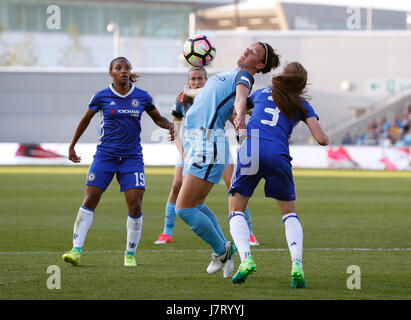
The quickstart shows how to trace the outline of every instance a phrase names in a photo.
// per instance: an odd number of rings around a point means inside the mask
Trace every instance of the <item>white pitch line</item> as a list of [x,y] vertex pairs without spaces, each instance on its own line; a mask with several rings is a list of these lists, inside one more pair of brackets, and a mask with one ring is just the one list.
[[[304,251],[411,251],[411,248],[305,248]],[[152,250],[137,249],[138,252],[162,253],[171,252],[208,252],[211,250],[205,249],[161,249],[157,250],[151,249]],[[24,255],[47,254],[61,254],[65,252],[51,251],[23,251],[21,252],[0,252],[0,255]],[[115,253],[121,253],[125,250],[94,250],[92,251],[85,251],[82,253],[89,254]],[[271,252],[276,252],[289,251],[285,248],[269,248],[263,249],[253,248],[252,251]]]

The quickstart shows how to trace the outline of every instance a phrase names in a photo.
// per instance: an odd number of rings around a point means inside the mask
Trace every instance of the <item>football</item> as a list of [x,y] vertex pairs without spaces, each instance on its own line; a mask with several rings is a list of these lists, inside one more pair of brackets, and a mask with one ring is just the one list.
[[214,61],[216,54],[216,50],[213,43],[209,37],[205,35],[194,35],[186,40],[183,47],[183,54],[188,63],[194,66],[205,66],[210,65]]

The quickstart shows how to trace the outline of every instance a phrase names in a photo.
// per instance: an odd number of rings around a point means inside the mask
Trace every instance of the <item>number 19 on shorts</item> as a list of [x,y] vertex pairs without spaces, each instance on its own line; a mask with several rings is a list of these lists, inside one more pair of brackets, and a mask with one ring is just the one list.
[[139,187],[145,187],[145,176],[144,172],[135,172],[136,180],[136,186]]

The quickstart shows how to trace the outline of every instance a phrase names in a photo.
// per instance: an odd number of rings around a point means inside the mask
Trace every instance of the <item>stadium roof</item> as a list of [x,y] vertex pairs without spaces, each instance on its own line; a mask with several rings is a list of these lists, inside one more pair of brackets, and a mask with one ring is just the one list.
[[[139,3],[162,4],[178,4],[193,5],[199,9],[203,9],[213,7],[226,5],[233,4],[234,0],[170,0],[113,0],[86,0],[82,1],[76,0],[60,0],[67,2],[67,1],[72,2],[90,2],[123,3]],[[244,2],[247,0],[238,0],[238,2]],[[54,2],[58,2],[58,0]]]

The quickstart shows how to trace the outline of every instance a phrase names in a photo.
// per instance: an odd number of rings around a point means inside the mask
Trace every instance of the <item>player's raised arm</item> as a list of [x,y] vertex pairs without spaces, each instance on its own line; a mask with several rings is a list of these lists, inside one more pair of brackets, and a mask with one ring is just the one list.
[[323,130],[318,121],[316,117],[311,117],[306,119],[306,123],[311,133],[314,138],[320,145],[325,146],[329,144],[329,139],[328,137]]
[[91,109],[87,109],[86,113],[84,115],[81,119],[76,129],[73,137],[69,147],[68,159],[75,163],[79,163],[81,161],[81,157],[77,156],[77,155],[74,148],[77,142],[87,128],[91,120],[95,114]]
[[236,98],[234,104],[234,108],[236,115],[236,116],[233,123],[234,123],[235,128],[236,132],[240,132],[238,131],[246,128],[245,122],[245,118],[247,111],[247,98],[249,94],[249,90],[250,91],[248,87],[242,84],[238,84],[236,87]]

